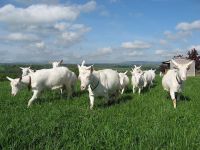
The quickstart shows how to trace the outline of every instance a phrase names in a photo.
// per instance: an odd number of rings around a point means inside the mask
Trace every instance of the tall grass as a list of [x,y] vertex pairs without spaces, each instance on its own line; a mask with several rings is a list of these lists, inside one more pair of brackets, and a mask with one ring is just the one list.
[[46,91],[42,94],[41,98],[36,101],[31,108],[27,108],[27,103],[31,96],[31,92],[25,89],[15,97],[11,97],[9,82],[0,82],[0,148],[9,149],[81,149],[143,149],[199,149],[200,145],[200,113],[199,87],[200,77],[189,78],[186,83],[185,89],[182,98],[177,104],[177,109],[174,109],[171,101],[167,93],[162,89],[160,77],[157,77],[154,87],[149,91],[144,91],[140,96],[137,94],[132,94],[131,85],[124,95],[120,96],[118,102],[108,105],[106,100],[96,97],[94,110],[89,110],[89,102],[88,93],[78,91],[76,95],[70,100],[66,100],[66,96],[61,97],[58,91]]

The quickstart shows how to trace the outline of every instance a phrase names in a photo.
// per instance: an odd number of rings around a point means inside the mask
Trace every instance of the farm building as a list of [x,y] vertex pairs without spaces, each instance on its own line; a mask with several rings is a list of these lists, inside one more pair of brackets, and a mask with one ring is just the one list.
[[[187,76],[195,76],[195,62],[194,60],[192,64],[187,72]],[[170,60],[162,62],[162,65],[166,66],[167,70],[166,68],[165,72],[169,69],[173,69],[174,65],[171,61],[172,60]],[[179,58],[174,58],[175,61],[180,64],[185,64],[191,61],[191,60],[186,58],[182,58],[178,57]]]

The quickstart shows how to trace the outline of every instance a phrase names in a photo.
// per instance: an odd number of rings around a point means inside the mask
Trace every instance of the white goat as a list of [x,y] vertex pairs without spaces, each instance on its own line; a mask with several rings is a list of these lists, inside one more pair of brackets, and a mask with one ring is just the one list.
[[135,92],[138,88],[138,92],[140,96],[140,94],[142,89],[143,89],[144,85],[144,81],[143,72],[141,71],[137,71],[133,69],[133,71],[131,71],[132,77],[131,79],[133,88],[133,93],[135,93]]
[[81,66],[79,65],[78,64],[79,74],[79,78],[81,82],[81,90],[87,90],[89,91],[90,105],[90,109],[92,109],[94,105],[94,97],[98,96],[102,96],[108,99],[112,95],[118,96],[120,88],[120,83],[119,74],[115,71],[110,69],[106,69],[97,71],[93,70],[93,66],[88,66],[90,67],[84,66],[85,62],[86,61],[83,61]]
[[8,80],[10,80],[10,82],[12,89],[12,95],[14,95],[15,96],[22,87],[26,86],[33,91],[33,95],[31,99],[30,99],[28,103],[28,107],[31,106],[32,102],[36,99],[37,99],[41,92],[45,89],[53,89],[51,90],[62,88],[66,88],[68,92],[68,98],[70,98],[71,94],[71,83],[72,73],[68,68],[64,67],[56,67],[58,68],[47,69],[37,70],[36,72],[20,78],[14,79],[7,77]]
[[187,71],[190,67],[193,62],[193,61],[188,62],[190,63],[184,64],[178,64],[175,60],[171,59],[172,63],[174,64],[176,69],[167,70],[169,71],[163,76],[162,83],[163,88],[170,93],[171,99],[172,99],[174,108],[176,108],[176,100],[175,93],[177,93],[177,100],[181,99],[180,98],[180,93],[181,93],[183,88],[183,84],[186,79],[187,75]]
[[149,90],[151,85],[152,87],[153,82],[153,78],[155,78],[155,74],[154,76],[153,73],[151,70],[148,70],[144,71],[144,87],[148,87]]
[[125,89],[128,85],[129,83],[129,79],[127,75],[126,76],[127,72],[127,71],[123,73],[119,73],[120,81],[121,89],[121,93],[122,95]]
[[[73,71],[72,73],[71,82],[70,80],[71,85],[72,93],[75,92],[75,88],[77,80],[77,77],[75,73]],[[52,67],[55,68],[60,67],[63,62],[63,60],[59,61],[52,62]],[[63,92],[63,88],[60,88],[61,95]]]
[[22,77],[27,75],[31,73],[34,73],[34,69],[33,71],[30,67],[20,67],[20,68],[22,71]]
[[134,68],[132,68],[133,73],[134,72],[138,72],[138,73],[142,72],[141,67],[142,66],[138,66],[134,65]]
[[63,60],[59,61],[52,62],[52,67],[55,68],[61,66],[61,65],[63,62]]
[[156,73],[155,74],[156,70],[157,69],[154,70],[152,69],[148,71],[151,73],[152,77],[152,81],[156,80],[155,79]]

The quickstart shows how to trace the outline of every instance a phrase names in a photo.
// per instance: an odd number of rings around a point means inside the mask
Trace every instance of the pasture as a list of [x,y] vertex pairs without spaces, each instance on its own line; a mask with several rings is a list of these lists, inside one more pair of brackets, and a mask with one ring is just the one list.
[[34,102],[32,108],[27,108],[27,103],[30,98],[32,93],[26,89],[22,91],[15,97],[11,97],[11,89],[8,81],[0,81],[0,149],[82,149],[157,149],[198,149],[200,146],[200,121],[199,110],[200,106],[199,93],[199,87],[200,77],[188,78],[185,84],[184,94],[177,103],[177,109],[173,109],[173,105],[168,95],[163,89],[161,85],[161,78],[157,75],[154,88],[153,86],[150,91],[142,91],[141,95],[136,94],[132,94],[132,89],[131,85],[119,99],[114,103],[108,104],[106,100],[99,98],[95,99],[94,111],[89,109],[89,101],[88,92],[81,92],[79,83],[76,88],[77,92],[72,99],[66,101],[66,93],[61,98],[59,91],[45,91],[39,99]]

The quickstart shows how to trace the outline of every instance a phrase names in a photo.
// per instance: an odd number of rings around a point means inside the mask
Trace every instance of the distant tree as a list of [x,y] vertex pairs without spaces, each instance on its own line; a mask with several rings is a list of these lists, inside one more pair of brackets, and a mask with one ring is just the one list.
[[180,54],[173,57],[174,58],[184,58],[183,55]]
[[190,50],[189,50],[187,54],[188,54],[188,57],[187,58],[195,61],[195,68],[196,70],[200,70],[200,57],[196,49],[195,48]]

